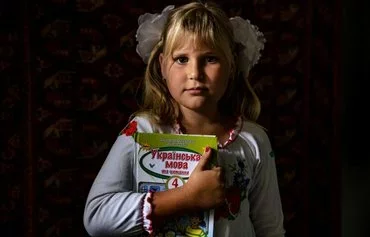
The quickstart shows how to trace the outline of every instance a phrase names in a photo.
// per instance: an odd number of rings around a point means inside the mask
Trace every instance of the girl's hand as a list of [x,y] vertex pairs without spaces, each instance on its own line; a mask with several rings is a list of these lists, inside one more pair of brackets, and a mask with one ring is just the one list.
[[190,205],[194,206],[196,208],[205,209],[209,209],[214,208],[223,204],[225,199],[225,193],[223,176],[221,167],[215,167],[211,169],[207,169],[207,165],[211,158],[211,154],[212,150],[208,147],[207,147],[205,152],[189,178],[188,182],[183,185],[183,189],[185,194],[186,195]]

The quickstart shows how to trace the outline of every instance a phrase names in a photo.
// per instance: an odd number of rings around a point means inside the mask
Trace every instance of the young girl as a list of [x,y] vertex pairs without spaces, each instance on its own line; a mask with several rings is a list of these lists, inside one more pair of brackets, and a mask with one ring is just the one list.
[[[139,18],[139,28],[137,32],[138,45],[137,51],[147,65],[144,84],[144,98],[142,110],[138,111],[117,139],[91,188],[86,204],[84,216],[84,225],[91,236],[137,236],[151,234],[165,222],[176,216],[200,210],[216,209],[215,236],[224,237],[277,237],[284,236],[283,216],[278,187],[274,157],[268,137],[262,128],[255,123],[260,111],[260,104],[247,79],[249,71],[258,60],[264,43],[263,35],[248,21],[238,17],[228,19],[225,13],[212,4],[190,3],[177,8],[170,6],[164,9],[161,14],[145,14]],[[132,166],[134,139],[129,135],[134,132],[147,132],[183,134],[212,134],[217,136],[219,142],[218,157],[219,166],[211,169],[205,169],[211,153],[211,149],[207,149],[189,179],[183,186],[166,191],[142,193],[134,192],[135,174]]]

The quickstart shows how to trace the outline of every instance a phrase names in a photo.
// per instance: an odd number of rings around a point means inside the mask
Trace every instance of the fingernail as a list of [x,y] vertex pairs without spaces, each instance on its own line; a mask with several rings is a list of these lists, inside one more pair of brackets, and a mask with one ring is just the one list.
[[205,149],[205,152],[209,152],[210,151],[210,147],[207,146]]

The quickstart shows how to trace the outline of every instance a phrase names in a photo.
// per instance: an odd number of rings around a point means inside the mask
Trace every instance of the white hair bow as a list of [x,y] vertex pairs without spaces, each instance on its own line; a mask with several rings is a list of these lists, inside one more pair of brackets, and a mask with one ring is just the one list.
[[[266,41],[262,32],[260,32],[256,26],[251,24],[249,20],[246,20],[238,16],[230,18],[230,20],[233,30],[235,42],[240,44],[242,48],[238,55],[239,61],[237,62],[239,70],[243,72],[245,76],[248,76],[250,70],[259,60],[261,56],[260,51],[264,49],[264,45]],[[172,4],[163,9],[162,13],[156,14],[145,13],[139,17],[138,22],[139,26],[137,30],[136,38],[138,42],[136,49],[137,52],[146,64],[155,45],[159,42],[163,29],[168,17],[169,13],[174,7]]]

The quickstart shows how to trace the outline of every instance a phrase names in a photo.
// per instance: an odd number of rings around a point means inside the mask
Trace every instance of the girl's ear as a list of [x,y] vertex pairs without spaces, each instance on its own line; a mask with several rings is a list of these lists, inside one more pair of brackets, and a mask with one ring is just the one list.
[[160,53],[159,58],[160,65],[161,69],[161,73],[163,78],[167,78],[166,73],[166,68],[165,64],[166,66],[165,59],[163,53]]

